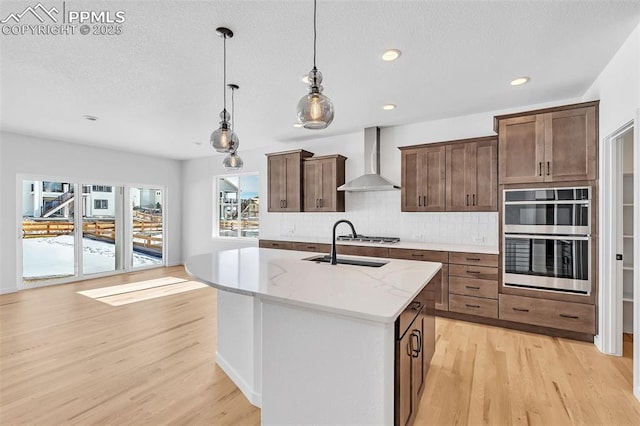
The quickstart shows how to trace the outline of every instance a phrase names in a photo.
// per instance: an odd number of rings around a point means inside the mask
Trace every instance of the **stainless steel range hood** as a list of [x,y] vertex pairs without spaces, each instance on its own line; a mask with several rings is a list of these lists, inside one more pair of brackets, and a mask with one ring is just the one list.
[[340,191],[362,192],[367,191],[383,191],[400,189],[401,188],[379,175],[380,165],[380,130],[377,126],[364,129],[364,160],[365,174],[337,188]]

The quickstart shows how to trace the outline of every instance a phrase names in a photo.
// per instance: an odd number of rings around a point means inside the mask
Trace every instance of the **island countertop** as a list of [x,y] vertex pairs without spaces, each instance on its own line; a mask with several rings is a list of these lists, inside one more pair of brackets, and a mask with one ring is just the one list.
[[442,263],[379,258],[344,256],[339,258],[355,258],[369,261],[374,260],[387,263],[381,267],[374,267],[321,263],[304,260],[315,255],[307,252],[249,247],[240,249],[224,250],[193,256],[186,261],[185,268],[189,274],[211,286],[223,290],[256,297],[266,300],[383,323],[392,323],[413,299],[441,269]]

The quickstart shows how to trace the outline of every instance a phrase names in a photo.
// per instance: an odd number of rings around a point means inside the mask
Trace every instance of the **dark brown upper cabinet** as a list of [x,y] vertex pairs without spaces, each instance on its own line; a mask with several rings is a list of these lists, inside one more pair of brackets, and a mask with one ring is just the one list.
[[597,178],[597,139],[598,101],[507,115],[495,116],[494,127],[498,133],[499,147],[499,183],[504,184],[593,180]]
[[337,187],[345,183],[345,165],[346,157],[339,155],[328,155],[326,156],[307,158],[303,161],[303,175],[304,197],[303,210],[306,212],[345,212],[345,196],[343,191],[337,191]]
[[306,150],[297,150],[280,153],[267,154],[268,162],[268,212],[298,212],[302,211],[303,201],[303,191],[302,176],[303,160],[314,155]]
[[446,145],[446,211],[497,211],[497,137],[484,137]]
[[401,147],[402,166],[401,187],[401,211],[410,212],[445,211],[445,186],[446,146],[440,145],[437,146]]

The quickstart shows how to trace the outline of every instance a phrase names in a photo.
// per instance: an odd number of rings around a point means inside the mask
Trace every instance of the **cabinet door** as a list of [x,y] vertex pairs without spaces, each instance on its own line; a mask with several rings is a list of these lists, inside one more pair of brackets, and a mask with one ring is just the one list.
[[470,158],[467,152],[470,144],[454,144],[446,146],[446,211],[467,211],[470,205],[471,196],[467,182],[467,177],[473,176],[473,171],[468,169],[473,165],[468,163]]
[[268,157],[268,211],[273,212],[279,212],[284,208],[285,190],[286,186],[285,179],[286,174],[285,159],[281,156],[275,155]]
[[545,114],[545,161],[544,168],[545,180],[549,182],[583,180],[594,180],[597,176],[597,148],[595,107],[588,107]]
[[285,177],[284,208],[280,211],[297,212],[301,211],[302,200],[301,179],[301,170],[302,168],[300,155],[296,153],[283,155],[285,163]]
[[468,147],[467,152],[470,157],[468,171],[471,175],[468,180],[468,191],[471,192],[471,202],[468,209],[472,211],[497,211],[498,206],[497,177],[497,141],[488,141],[476,142]]
[[545,177],[543,173],[544,151],[544,117],[540,115],[527,116],[504,119],[499,122],[499,184],[543,182]]
[[419,160],[419,164],[418,201],[418,211],[445,211],[445,187],[446,165],[446,146],[422,148]]
[[[414,322],[412,329],[413,337],[413,346],[415,350],[412,359],[412,366],[411,370],[412,378],[412,392],[414,400],[414,411],[416,411],[420,401],[420,396],[423,390],[424,380],[426,374],[424,370],[424,344],[423,321],[424,323],[423,315],[420,315]],[[424,305],[422,309],[424,310]]]
[[319,197],[319,203],[320,211],[325,211],[329,212],[333,211],[337,211],[337,197],[340,195],[345,196],[342,191],[339,195],[336,189],[338,185],[336,184],[337,170],[336,159],[328,159],[326,160],[319,161],[320,171],[319,181],[320,185],[320,189],[318,193]]
[[398,365],[396,374],[399,376],[396,379],[396,411],[395,415],[398,425],[404,426],[410,423],[412,416],[413,407],[412,386],[412,373],[411,369],[412,365],[411,348],[411,334],[408,330],[401,340],[397,341],[396,348],[396,358]]
[[[413,212],[418,211],[419,195],[419,173],[420,153],[420,149],[402,150],[402,159],[401,168],[402,172],[401,179],[401,211],[408,211]],[[422,204],[422,200],[420,197],[420,207]]]
[[322,183],[322,172],[321,170],[322,166],[320,161],[304,161],[303,166],[304,197],[303,210],[308,212],[320,210],[320,200],[322,191],[321,187]]

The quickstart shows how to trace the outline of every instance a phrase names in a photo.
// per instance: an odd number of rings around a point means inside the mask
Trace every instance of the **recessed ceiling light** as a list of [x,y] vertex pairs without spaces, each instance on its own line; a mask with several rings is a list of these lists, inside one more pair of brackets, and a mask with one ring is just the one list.
[[510,82],[511,85],[513,86],[517,86],[522,85],[530,81],[530,77],[518,77]]
[[198,142],[194,142],[195,145],[201,145],[204,143],[200,142],[196,141]]
[[399,58],[401,54],[401,51],[397,49],[387,49],[382,53],[381,57],[383,61],[390,62],[395,60]]
[[97,121],[98,119],[98,117],[90,115],[83,115],[82,117],[86,119],[86,120],[93,121]]
[[303,127],[303,124],[301,123],[294,123],[293,126],[295,128],[299,128]]
[[396,108],[396,105],[392,104],[387,104],[382,107],[384,111],[385,110],[392,110]]

